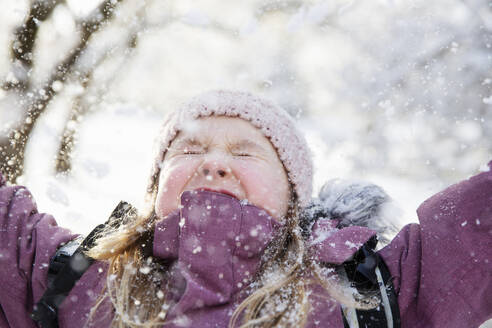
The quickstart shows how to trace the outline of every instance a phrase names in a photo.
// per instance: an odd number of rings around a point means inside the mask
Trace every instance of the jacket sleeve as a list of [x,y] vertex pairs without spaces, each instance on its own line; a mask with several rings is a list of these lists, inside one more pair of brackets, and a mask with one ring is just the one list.
[[488,170],[452,186],[428,199],[416,210],[421,224],[411,224],[404,227],[391,243],[380,251],[394,278],[402,321],[402,327],[477,327],[492,316],[492,161]]
[[7,186],[0,172],[0,326],[21,327],[34,327],[34,322],[29,318],[29,314],[32,310],[33,304],[40,299],[46,288],[48,266],[51,258],[60,244],[75,238],[68,230],[58,227],[52,216],[38,213],[36,205],[30,193],[24,186]]

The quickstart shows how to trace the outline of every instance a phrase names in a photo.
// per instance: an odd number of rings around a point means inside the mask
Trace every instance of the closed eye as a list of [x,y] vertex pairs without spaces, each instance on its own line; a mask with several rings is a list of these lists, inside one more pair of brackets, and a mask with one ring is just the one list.
[[203,154],[203,151],[191,150],[185,150],[184,149],[183,154],[188,155],[192,155]]
[[191,147],[185,147],[179,152],[185,155],[195,155],[202,154],[207,150],[202,147],[198,147],[195,146]]
[[235,153],[232,155],[236,156],[243,157],[251,157],[252,155],[248,153]]

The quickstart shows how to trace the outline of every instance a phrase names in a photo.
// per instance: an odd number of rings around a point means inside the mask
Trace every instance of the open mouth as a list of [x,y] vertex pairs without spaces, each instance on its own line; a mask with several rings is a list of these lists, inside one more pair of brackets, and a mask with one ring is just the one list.
[[237,199],[239,199],[235,194],[227,190],[223,189],[214,189],[207,187],[201,187],[194,190],[206,191],[209,191],[221,193],[231,196]]

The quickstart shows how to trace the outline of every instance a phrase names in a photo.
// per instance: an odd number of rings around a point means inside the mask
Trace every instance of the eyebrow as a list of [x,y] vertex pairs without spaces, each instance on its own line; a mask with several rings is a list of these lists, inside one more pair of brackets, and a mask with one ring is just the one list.
[[243,139],[238,142],[231,144],[232,148],[237,149],[254,149],[265,152],[266,151],[265,148],[257,143],[250,140]]
[[183,139],[182,139],[177,142],[177,146],[182,146],[180,145],[189,146],[201,146],[202,144],[201,142],[194,138],[185,138]]

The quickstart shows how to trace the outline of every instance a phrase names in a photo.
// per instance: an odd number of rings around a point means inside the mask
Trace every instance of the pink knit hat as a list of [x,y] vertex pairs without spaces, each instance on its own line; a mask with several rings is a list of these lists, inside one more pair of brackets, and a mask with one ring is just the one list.
[[156,140],[156,155],[148,188],[148,192],[152,192],[156,186],[160,171],[161,164],[168,147],[177,134],[182,128],[183,124],[200,117],[215,116],[222,116],[237,117],[246,120],[259,129],[270,141],[277,151],[278,155],[286,170],[289,179],[292,184],[297,195],[301,206],[305,206],[311,198],[313,166],[310,151],[304,137],[296,127],[294,121],[285,110],[269,101],[246,92],[236,91],[219,90],[204,93],[193,98],[178,109],[167,115],[159,135]]

